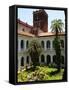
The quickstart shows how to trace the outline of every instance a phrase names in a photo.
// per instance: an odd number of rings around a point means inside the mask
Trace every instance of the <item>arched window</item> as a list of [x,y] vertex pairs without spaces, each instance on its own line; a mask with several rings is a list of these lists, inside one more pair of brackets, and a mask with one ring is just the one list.
[[61,63],[64,64],[64,56],[60,56],[63,57],[61,59]]
[[44,41],[41,41],[41,45],[43,49],[44,47]]
[[64,40],[61,40],[61,47],[64,48]]
[[50,41],[48,39],[47,44],[47,48],[50,48]]
[[41,62],[44,62],[45,58],[44,55],[41,55]]
[[51,59],[50,55],[47,55],[47,65],[49,65],[51,61]]
[[54,39],[52,43],[53,49],[54,47]]
[[24,57],[22,57],[21,60],[21,66],[24,66]]
[[26,48],[28,48],[28,45],[29,43],[27,39],[26,44]]
[[21,49],[25,48],[24,47],[24,40],[21,40]]
[[27,64],[29,64],[29,56],[27,56],[27,60],[26,58],[27,61]]
[[57,62],[56,61],[56,55],[54,55],[53,57],[53,61],[56,65]]

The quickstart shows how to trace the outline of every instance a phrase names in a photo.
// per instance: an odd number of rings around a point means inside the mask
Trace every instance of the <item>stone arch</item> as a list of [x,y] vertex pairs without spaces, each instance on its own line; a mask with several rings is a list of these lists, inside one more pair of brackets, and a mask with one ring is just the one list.
[[51,61],[51,56],[49,55],[47,55],[47,65],[49,65]]
[[21,57],[21,66],[24,66],[24,57]]
[[23,41],[22,39],[20,44],[22,50],[24,47],[24,40]]
[[27,64],[29,64],[29,56],[27,56],[26,61]]
[[49,44],[51,44],[50,41],[51,40],[48,40],[46,46],[48,48],[50,48],[51,45]]
[[26,44],[26,48],[28,48],[29,42],[27,39]]
[[53,39],[52,43],[53,49],[54,47],[54,41]]
[[42,53],[41,58],[41,62],[44,63],[45,59],[44,55]]
[[44,47],[44,41],[41,41],[41,45],[43,49]]

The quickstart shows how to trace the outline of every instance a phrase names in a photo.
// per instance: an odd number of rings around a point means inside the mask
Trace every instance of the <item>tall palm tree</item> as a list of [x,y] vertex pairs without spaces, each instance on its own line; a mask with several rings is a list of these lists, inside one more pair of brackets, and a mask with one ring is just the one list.
[[55,32],[56,33],[56,37],[57,37],[59,32],[61,33],[63,30],[64,24],[61,19],[56,19],[51,22],[51,26],[52,32]]
[[60,45],[60,41],[58,37],[58,33],[61,33],[63,31],[63,27],[64,25],[61,19],[56,20],[58,19],[56,19],[51,22],[51,26],[52,32],[55,32],[55,36],[56,36],[54,40],[54,47],[56,55],[56,59],[58,71],[59,73],[60,69],[61,65],[60,66],[61,62],[61,52]]

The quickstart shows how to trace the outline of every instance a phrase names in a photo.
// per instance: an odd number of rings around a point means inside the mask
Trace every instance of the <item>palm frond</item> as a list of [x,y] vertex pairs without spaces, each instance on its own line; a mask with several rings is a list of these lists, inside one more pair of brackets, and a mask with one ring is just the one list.
[[51,26],[50,29],[51,27],[51,32],[56,32],[57,29],[59,31],[57,32],[62,32],[64,27],[64,24],[61,19],[57,19],[59,20],[55,19],[51,22]]

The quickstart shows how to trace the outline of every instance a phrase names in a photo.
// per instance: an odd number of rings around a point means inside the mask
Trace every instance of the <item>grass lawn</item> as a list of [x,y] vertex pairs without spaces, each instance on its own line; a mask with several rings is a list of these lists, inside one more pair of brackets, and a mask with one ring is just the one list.
[[41,80],[61,80],[62,78],[63,73],[64,69],[60,69],[62,70],[58,73],[52,75],[49,73],[54,72],[58,69],[54,68],[50,68],[46,66],[37,66],[35,70],[32,70],[32,68],[27,70],[21,71],[18,73],[18,82],[25,82],[30,81],[34,81],[38,80],[36,81]]

